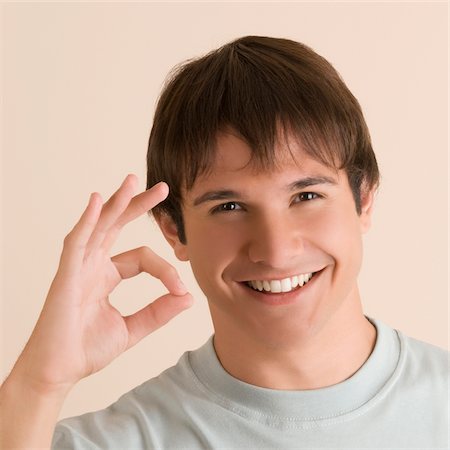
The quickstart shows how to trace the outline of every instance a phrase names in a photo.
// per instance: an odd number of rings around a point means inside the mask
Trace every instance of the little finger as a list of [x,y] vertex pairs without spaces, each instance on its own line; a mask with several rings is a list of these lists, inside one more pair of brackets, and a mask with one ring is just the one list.
[[100,194],[96,193],[92,193],[87,206],[78,221],[73,228],[64,239],[64,245],[60,260],[60,267],[64,267],[70,270],[82,264],[87,244],[97,224],[101,212],[102,200]]

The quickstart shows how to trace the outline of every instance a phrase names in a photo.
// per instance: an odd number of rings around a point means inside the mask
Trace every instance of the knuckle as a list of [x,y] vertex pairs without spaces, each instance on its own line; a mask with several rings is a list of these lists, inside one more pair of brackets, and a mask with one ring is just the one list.
[[70,247],[73,245],[74,237],[72,232],[69,232],[64,238],[63,243],[64,247]]
[[136,209],[139,215],[141,215],[145,213],[148,209],[146,204],[144,200],[140,199],[137,201],[136,202]]
[[149,247],[145,246],[142,246],[138,248],[137,251],[139,255],[139,256],[143,257],[147,257],[152,253]]
[[158,324],[160,321],[159,315],[157,310],[153,308],[151,308],[149,312],[150,318],[151,316],[151,320],[154,324]]

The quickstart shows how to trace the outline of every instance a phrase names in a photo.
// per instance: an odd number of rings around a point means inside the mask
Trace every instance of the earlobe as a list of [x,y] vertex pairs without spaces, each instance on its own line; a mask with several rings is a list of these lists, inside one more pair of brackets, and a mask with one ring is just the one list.
[[361,233],[364,234],[370,229],[373,210],[374,205],[375,189],[370,189],[372,190],[362,191],[361,196],[361,210],[360,219]]
[[167,241],[172,247],[177,258],[181,261],[189,261],[187,246],[180,241],[178,234],[178,230],[176,225],[172,218],[168,214],[163,213],[156,217],[155,218],[164,236]]

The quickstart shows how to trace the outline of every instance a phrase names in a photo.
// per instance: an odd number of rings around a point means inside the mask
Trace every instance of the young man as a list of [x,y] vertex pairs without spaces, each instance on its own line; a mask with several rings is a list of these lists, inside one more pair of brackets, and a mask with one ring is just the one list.
[[[148,152],[148,191],[134,196],[136,178],[131,175],[103,206],[98,194],[93,194],[83,215],[65,240],[60,265],[35,330],[0,393],[3,445],[22,448],[51,446],[57,449],[291,448],[445,448],[448,443],[448,352],[411,338],[363,314],[357,283],[362,256],[361,235],[369,229],[379,174],[368,131],[358,103],[330,64],[304,45],[288,40],[247,36],[182,66],[166,85],[156,111]],[[53,431],[63,400],[76,382],[108,364],[111,360],[191,305],[192,299],[173,268],[148,248],[137,248],[110,258],[109,251],[123,226],[151,208],[178,260],[189,261],[209,304],[215,333],[201,348],[183,355],[177,365],[128,393],[107,409],[62,421]],[[145,271],[160,279],[170,292],[130,317],[123,317],[108,303],[108,296],[121,280]]]

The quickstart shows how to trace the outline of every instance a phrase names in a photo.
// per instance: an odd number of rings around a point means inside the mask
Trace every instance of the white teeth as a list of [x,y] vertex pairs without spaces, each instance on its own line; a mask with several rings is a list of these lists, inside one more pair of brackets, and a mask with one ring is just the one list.
[[299,285],[302,286],[304,285],[305,281],[305,275],[303,274],[299,276]]
[[281,280],[253,280],[246,283],[254,289],[260,291],[273,292],[271,293],[289,292],[299,286],[300,287],[304,286],[312,277],[314,273],[309,273],[305,274],[301,274],[294,276],[290,278],[286,278]]
[[291,281],[290,277],[285,279],[281,280],[281,291],[284,292],[288,292],[292,290]]
[[270,291],[274,293],[278,293],[281,292],[281,281],[279,280],[274,280],[270,281]]

